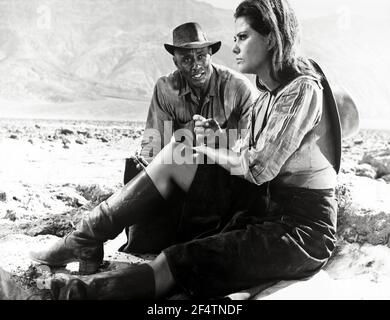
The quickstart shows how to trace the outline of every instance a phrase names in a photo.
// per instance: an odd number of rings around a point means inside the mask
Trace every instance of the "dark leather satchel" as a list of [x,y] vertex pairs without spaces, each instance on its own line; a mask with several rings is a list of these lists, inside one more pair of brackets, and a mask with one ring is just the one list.
[[137,166],[137,164],[135,160],[134,162],[134,158],[126,158],[125,163],[124,177],[123,180],[124,184],[126,184],[139,173],[139,171],[136,166]]
[[[125,163],[124,177],[123,181],[125,185],[126,184],[132,179],[141,171],[147,166],[147,162],[141,158],[140,158],[136,156],[132,156],[134,157],[126,158]],[[137,166],[141,166],[142,169],[137,168]]]

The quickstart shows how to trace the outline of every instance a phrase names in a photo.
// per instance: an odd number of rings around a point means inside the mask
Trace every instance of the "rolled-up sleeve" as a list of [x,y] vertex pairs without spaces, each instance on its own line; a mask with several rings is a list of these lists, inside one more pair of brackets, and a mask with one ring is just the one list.
[[226,128],[228,133],[228,143],[230,147],[234,146],[237,140],[241,139],[246,136],[248,130],[249,118],[252,108],[256,101],[259,95],[259,92],[255,86],[247,78],[243,77],[244,78],[236,78],[228,83],[225,89],[225,105],[232,108],[232,110],[227,122]]
[[[248,143],[241,148],[240,162],[245,179],[251,182],[259,185],[271,180],[276,177],[287,160],[299,147],[306,134],[319,122],[322,112],[322,91],[315,81],[298,81],[278,97],[271,110],[265,128],[260,134],[254,146],[250,147]],[[254,133],[255,138],[258,133]]]
[[[163,79],[160,78],[155,85],[151,102],[149,107],[145,130],[141,144],[141,150],[140,154],[149,162],[151,162],[157,154],[164,146],[164,142],[169,141],[171,137],[172,132],[169,127],[169,122],[171,122],[173,118],[167,106],[168,105],[164,93],[164,89],[166,85]],[[166,127],[164,131],[164,123],[166,123]]]

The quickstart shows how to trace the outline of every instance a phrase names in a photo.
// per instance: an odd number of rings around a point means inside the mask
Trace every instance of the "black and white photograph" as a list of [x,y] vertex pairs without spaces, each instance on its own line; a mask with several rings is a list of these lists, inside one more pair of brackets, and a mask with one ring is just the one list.
[[[390,300],[390,1],[384,0],[0,0],[0,300],[146,300],[142,313],[146,316],[241,316],[248,300]],[[175,302],[174,307],[163,307],[166,302]]]

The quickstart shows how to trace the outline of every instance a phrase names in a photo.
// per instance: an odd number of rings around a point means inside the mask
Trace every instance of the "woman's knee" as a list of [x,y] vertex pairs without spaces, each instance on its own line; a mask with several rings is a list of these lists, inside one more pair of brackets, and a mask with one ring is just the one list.
[[186,192],[189,190],[197,170],[197,165],[194,161],[192,155],[192,149],[188,146],[181,143],[173,142],[169,142],[149,165],[146,169],[146,171],[164,197],[168,197],[172,191],[177,187]]

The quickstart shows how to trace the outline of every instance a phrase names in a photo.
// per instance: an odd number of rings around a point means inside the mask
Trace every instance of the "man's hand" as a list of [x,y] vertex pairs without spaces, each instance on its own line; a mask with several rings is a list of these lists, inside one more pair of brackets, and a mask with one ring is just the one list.
[[[197,141],[201,144],[205,143],[204,142],[204,138],[208,139],[207,140],[207,144],[215,143],[215,132],[218,131],[222,131],[220,127],[220,126],[216,120],[211,118],[207,119],[200,115],[195,115],[194,114],[193,119],[195,122],[194,132],[196,136]],[[208,140],[213,140],[211,141]]]
[[130,158],[134,163],[136,166],[137,170],[141,171],[147,167],[148,165],[148,163],[142,156],[138,155],[134,155],[136,156],[130,156]]

